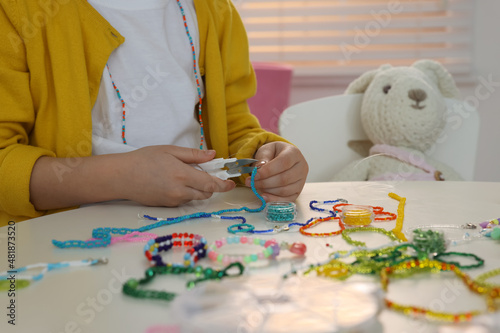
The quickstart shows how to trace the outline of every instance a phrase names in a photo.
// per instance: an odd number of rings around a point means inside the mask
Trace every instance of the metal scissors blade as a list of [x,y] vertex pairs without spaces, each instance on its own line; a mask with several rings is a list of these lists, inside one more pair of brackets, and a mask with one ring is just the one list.
[[246,166],[250,164],[257,162],[257,160],[255,159],[239,159],[235,161],[224,164],[226,165],[224,166],[228,168],[227,172],[230,174],[237,174],[250,173],[253,171],[254,167]]

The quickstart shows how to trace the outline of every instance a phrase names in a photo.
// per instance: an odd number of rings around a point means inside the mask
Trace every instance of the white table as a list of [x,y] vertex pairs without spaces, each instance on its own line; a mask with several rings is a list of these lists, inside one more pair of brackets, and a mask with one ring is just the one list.
[[[94,227],[123,227],[136,228],[145,224],[137,218],[139,212],[146,211],[153,216],[172,217],[202,211],[208,212],[242,206],[258,207],[258,202],[249,189],[238,188],[228,193],[216,195],[211,199],[177,208],[144,207],[130,202],[112,202],[95,205],[26,221],[16,224],[16,267],[42,262],[55,262],[104,257],[110,259],[107,265],[67,269],[50,272],[41,280],[16,293],[16,326],[8,325],[7,308],[9,300],[5,292],[0,295],[0,332],[31,332],[50,333],[73,332],[144,332],[150,325],[175,323],[169,304],[159,301],[133,299],[121,294],[122,283],[128,278],[142,278],[148,265],[143,253],[143,243],[116,244],[110,247],[93,249],[59,249],[52,245],[51,240],[88,239]],[[343,197],[353,204],[378,205],[391,212],[397,212],[398,202],[388,197],[390,191],[407,198],[405,210],[405,227],[427,224],[451,224],[460,225],[471,222],[477,223],[500,216],[500,183],[458,182],[359,182],[355,183],[308,183],[297,201],[298,213],[297,221],[305,222],[308,218],[322,214],[310,210],[308,205],[311,200],[332,200]],[[404,280],[389,290],[389,297],[409,303],[416,301],[451,312],[486,308],[482,299],[470,294],[455,278],[445,279],[436,275],[423,281]],[[260,237],[288,241],[303,241],[308,247],[304,263],[315,263],[326,259],[332,250],[351,249],[339,236],[324,238],[305,237],[295,230]],[[211,219],[198,219],[156,229],[150,232],[162,235],[178,232],[189,232],[201,234],[210,242],[228,234],[226,229],[232,221]],[[436,332],[444,328],[419,320],[413,320],[384,309],[370,332]],[[482,240],[454,247],[453,251],[471,252],[487,260],[483,268],[467,271],[472,276],[500,267],[499,242]],[[158,278],[150,287],[183,293],[186,280],[181,277]],[[263,274],[281,275],[289,270],[291,259],[286,256],[281,264],[279,260],[265,269],[250,270],[250,275]],[[0,271],[7,270],[7,226],[0,229]],[[270,228],[270,224],[263,220],[263,213],[244,213],[246,219],[258,229]],[[356,239],[367,241],[370,247],[382,245],[387,241],[383,236],[371,234],[357,234]],[[336,223],[323,223],[316,231],[334,230],[338,228]],[[374,225],[391,230],[395,225],[395,221]],[[333,244],[333,249],[326,248],[327,243]],[[434,290],[430,296],[425,290]]]

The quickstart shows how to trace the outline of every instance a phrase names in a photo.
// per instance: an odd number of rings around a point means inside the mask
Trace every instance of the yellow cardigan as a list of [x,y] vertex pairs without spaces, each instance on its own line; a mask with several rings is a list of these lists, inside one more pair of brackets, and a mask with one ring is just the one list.
[[[96,100],[102,72],[111,52],[124,42],[124,38],[85,0],[50,0],[46,1],[26,0],[0,0],[0,227],[10,220],[18,221],[39,216],[48,212],[36,211],[30,201],[29,186],[32,167],[40,156],[71,157],[66,164],[53,164],[54,171],[62,175],[78,163],[79,157],[92,155],[91,135],[92,131],[91,110]],[[206,92],[204,102],[203,117],[208,147],[217,150],[217,157],[234,156],[240,158],[252,156],[258,147],[267,142],[284,140],[278,136],[261,129],[256,118],[250,114],[246,100],[254,94],[256,89],[255,75],[249,60],[247,36],[240,18],[230,0],[195,0],[200,38],[200,72],[204,80]]]

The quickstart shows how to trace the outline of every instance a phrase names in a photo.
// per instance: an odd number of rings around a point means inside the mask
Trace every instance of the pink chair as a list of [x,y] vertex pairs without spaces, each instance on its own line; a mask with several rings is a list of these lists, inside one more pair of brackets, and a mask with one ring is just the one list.
[[287,65],[276,63],[264,63],[254,62],[253,65],[256,75],[257,81],[257,90],[256,95],[248,100],[251,113],[257,117],[261,125],[261,127],[271,132],[278,133],[278,122],[281,114],[289,105],[291,86],[291,82],[293,71],[292,67]]

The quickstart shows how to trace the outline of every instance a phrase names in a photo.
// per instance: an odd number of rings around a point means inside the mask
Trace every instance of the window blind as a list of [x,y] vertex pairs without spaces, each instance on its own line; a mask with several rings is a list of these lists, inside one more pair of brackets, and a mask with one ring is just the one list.
[[441,62],[456,77],[468,78],[472,73],[472,38],[475,0],[311,0],[307,1],[289,0],[234,0],[248,33],[250,48],[251,60],[258,62],[280,62],[292,65],[296,76],[355,76],[386,63],[396,66],[409,65],[419,59],[434,59]]

